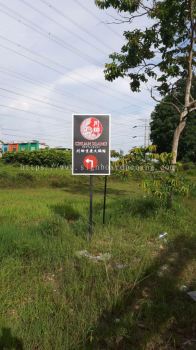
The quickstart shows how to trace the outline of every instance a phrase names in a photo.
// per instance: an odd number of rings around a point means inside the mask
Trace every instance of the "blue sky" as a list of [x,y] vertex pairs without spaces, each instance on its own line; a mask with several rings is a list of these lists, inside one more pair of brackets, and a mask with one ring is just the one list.
[[[72,113],[110,113],[112,117],[112,148],[126,151],[132,147],[143,144],[144,126],[143,118],[149,120],[154,104],[145,85],[140,93],[132,93],[129,88],[129,82],[125,79],[119,79],[112,83],[105,81],[103,72],[105,62],[108,62],[108,55],[113,51],[118,51],[123,43],[123,31],[129,27],[125,25],[105,24],[114,20],[110,17],[118,15],[112,10],[102,11],[96,7],[93,0],[33,0],[5,0],[0,0],[0,109],[0,139],[7,141],[17,141],[37,139],[52,146],[62,146],[71,147],[72,128]],[[148,21],[143,19],[137,22],[137,27],[145,27]],[[133,128],[134,124],[142,127]]]

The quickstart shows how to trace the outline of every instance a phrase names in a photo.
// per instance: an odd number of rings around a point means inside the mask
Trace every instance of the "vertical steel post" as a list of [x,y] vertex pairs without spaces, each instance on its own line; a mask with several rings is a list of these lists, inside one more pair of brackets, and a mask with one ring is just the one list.
[[107,189],[107,176],[105,176],[105,180],[104,191],[104,196],[103,211],[103,226],[105,223],[105,219],[106,207],[106,203]]
[[92,236],[93,232],[93,175],[90,175],[90,184],[89,188],[90,192],[90,199],[89,216],[89,222],[88,239],[90,240]]
[[147,121],[145,118],[145,126],[144,139],[144,146],[146,149],[147,145]]

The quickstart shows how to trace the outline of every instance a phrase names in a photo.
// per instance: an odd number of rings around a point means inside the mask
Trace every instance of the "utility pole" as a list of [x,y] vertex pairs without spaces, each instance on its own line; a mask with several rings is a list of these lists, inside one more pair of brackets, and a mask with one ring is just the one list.
[[[149,146],[150,141],[149,136],[149,130],[148,119],[144,118],[146,119],[139,119],[139,120],[144,122],[144,124],[142,125],[136,125],[132,127],[135,128],[139,128],[137,127],[142,128],[143,126],[144,130],[144,136],[139,136],[141,137],[144,139],[144,147],[147,148],[145,147]],[[138,136],[133,136],[133,138],[137,138]]]
[[144,148],[148,147],[147,146],[147,119],[145,119],[145,123],[144,128],[145,126],[144,135]]

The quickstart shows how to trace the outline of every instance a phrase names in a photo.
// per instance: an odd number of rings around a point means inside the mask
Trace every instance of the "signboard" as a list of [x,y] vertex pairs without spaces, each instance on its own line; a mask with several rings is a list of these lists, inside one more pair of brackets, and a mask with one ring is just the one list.
[[72,163],[72,175],[110,175],[110,115],[88,115],[84,114],[80,115],[73,115],[73,140]]

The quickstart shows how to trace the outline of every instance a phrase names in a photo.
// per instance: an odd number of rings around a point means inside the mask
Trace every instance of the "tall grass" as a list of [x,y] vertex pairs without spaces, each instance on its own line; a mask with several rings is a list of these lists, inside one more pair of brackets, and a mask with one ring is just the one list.
[[[88,227],[88,178],[72,178],[68,173],[59,172],[44,174],[38,172],[29,177],[29,172],[21,177],[19,169],[14,168],[13,172],[8,168],[8,174],[18,179],[12,184],[12,177],[0,191],[2,204],[0,208],[0,261],[1,265],[0,276],[1,285],[0,296],[0,346],[8,347],[5,333],[15,342],[23,345],[23,349],[53,349],[57,350],[102,349],[163,349],[167,340],[170,349],[178,348],[183,341],[177,334],[183,327],[185,336],[192,337],[195,311],[195,305],[179,289],[184,283],[194,289],[195,257],[195,216],[194,212],[195,198],[185,198],[181,203],[176,201],[173,211],[168,211],[158,205],[154,198],[145,198],[139,182],[130,179],[126,182],[110,178],[108,191],[106,225],[102,225],[103,178],[95,179],[94,206],[94,233],[92,241],[88,242],[86,238]],[[111,255],[110,260],[99,261],[80,256],[78,252],[85,250],[94,257],[107,253]],[[160,232],[168,232],[167,242],[159,239]],[[162,269],[167,264],[172,270],[168,276]],[[7,168],[1,170],[5,182]],[[177,265],[179,272],[174,272]]]

